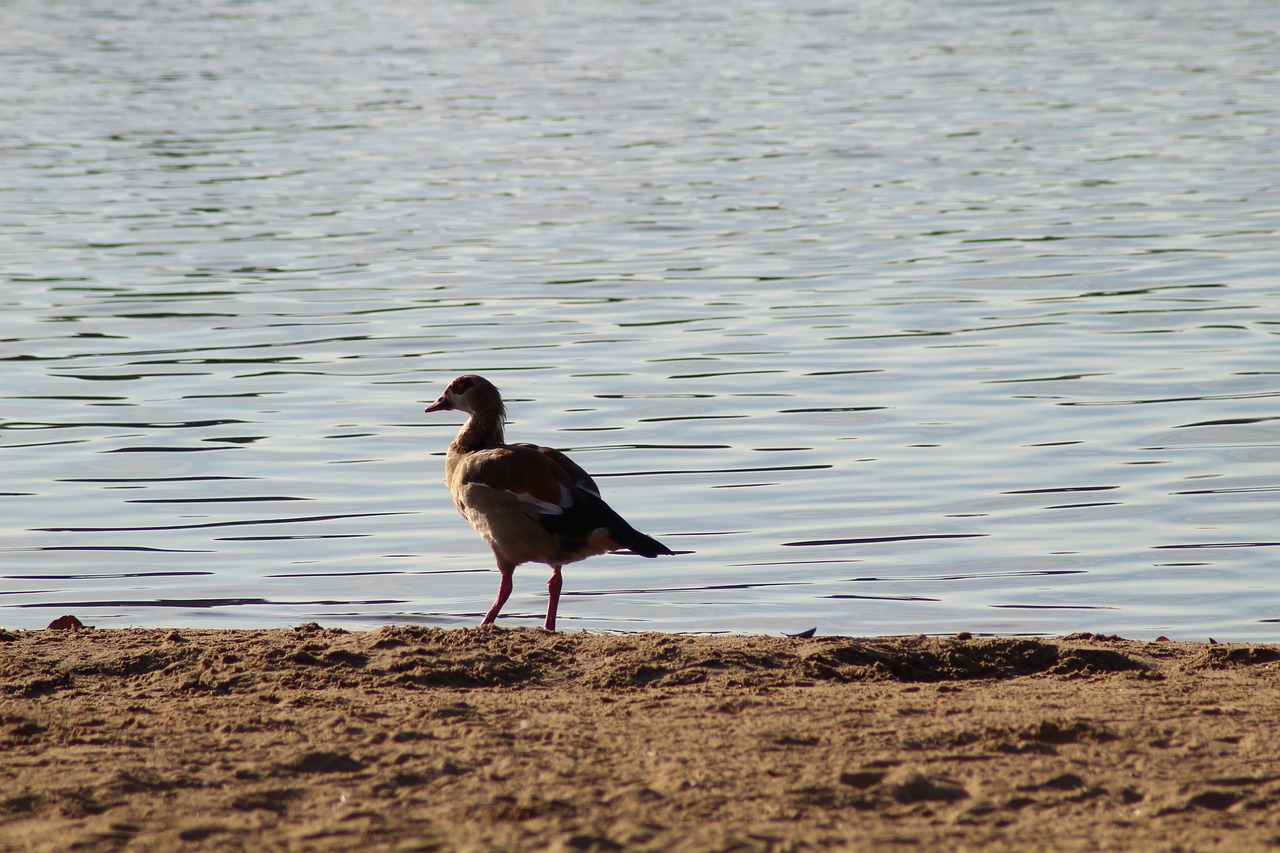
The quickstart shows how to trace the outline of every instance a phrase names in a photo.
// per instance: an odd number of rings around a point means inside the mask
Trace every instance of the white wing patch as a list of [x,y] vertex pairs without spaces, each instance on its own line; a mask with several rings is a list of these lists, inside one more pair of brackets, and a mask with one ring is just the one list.
[[531,494],[507,491],[506,493],[523,503],[529,504],[537,508],[540,513],[550,515],[560,515],[574,503],[570,490],[562,484],[560,488],[560,502],[552,503],[539,499]]

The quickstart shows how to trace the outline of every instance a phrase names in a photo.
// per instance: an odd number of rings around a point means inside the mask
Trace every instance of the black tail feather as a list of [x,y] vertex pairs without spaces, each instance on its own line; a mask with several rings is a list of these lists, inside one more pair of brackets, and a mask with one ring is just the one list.
[[624,530],[618,531],[612,525],[610,529],[610,538],[642,557],[651,558],[661,555],[673,555],[673,551],[655,539],[626,525]]
[[583,541],[594,531],[602,528],[608,532],[609,539],[638,555],[649,558],[661,555],[671,555],[676,553],[653,538],[636,530],[603,500],[598,494],[575,486],[573,505],[560,515],[549,514],[541,516],[541,523],[549,530],[559,535]]

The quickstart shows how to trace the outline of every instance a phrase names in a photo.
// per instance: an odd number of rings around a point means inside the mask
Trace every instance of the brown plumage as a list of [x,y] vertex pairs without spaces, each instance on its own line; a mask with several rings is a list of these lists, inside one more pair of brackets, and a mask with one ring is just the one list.
[[656,540],[634,529],[602,500],[598,486],[587,472],[558,450],[526,443],[504,443],[505,407],[497,387],[480,376],[466,375],[455,378],[426,412],[459,410],[470,416],[448,448],[444,475],[455,506],[493,550],[501,576],[499,593],[481,624],[492,624],[511,593],[514,568],[524,562],[540,562],[549,565],[553,572],[548,584],[549,600],[544,629],[554,631],[562,581],[561,566],[599,554],[624,549],[648,558],[674,553]]

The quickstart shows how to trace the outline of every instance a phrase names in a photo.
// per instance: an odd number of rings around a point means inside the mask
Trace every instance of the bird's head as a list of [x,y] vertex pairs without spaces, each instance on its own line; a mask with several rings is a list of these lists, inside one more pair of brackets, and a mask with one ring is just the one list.
[[452,380],[438,399],[426,408],[426,412],[459,410],[471,415],[479,413],[489,414],[496,413],[501,420],[505,420],[505,409],[499,391],[492,383],[480,376],[467,374],[460,376]]

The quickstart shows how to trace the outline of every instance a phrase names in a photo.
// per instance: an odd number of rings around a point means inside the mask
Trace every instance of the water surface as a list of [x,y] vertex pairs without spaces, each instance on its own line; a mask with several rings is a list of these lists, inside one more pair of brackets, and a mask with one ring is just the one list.
[[[474,625],[498,586],[487,550],[452,509],[440,478],[457,417],[420,411],[456,373],[483,372],[508,394],[511,438],[561,446],[596,475],[615,507],[682,555],[653,561],[611,554],[566,569],[564,630],[1052,634],[1088,630],[1142,637],[1276,639],[1280,612],[1276,575],[1280,544],[1280,116],[1277,111],[1280,27],[1265,3],[942,3],[570,2],[549,7],[480,3],[87,2],[61,6],[18,0],[5,6],[0,105],[0,305],[1,625],[34,628],[67,611],[99,626]],[[520,569],[505,624],[540,625],[546,571]]]

